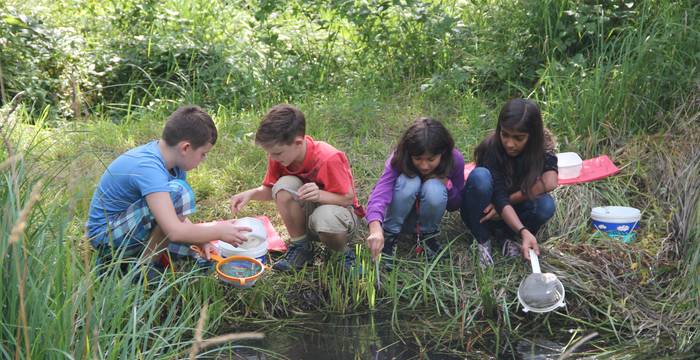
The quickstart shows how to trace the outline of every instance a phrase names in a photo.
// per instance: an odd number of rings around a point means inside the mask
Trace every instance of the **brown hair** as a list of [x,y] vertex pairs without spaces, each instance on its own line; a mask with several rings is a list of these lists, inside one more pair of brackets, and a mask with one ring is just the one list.
[[452,152],[454,147],[454,141],[449,132],[441,122],[428,117],[421,117],[413,122],[401,137],[395,151],[390,165],[401,174],[405,174],[411,177],[416,176],[419,172],[415,167],[411,159],[412,156],[419,156],[428,153],[434,155],[441,155],[440,163],[434,171],[434,174],[439,177],[443,177],[449,175],[452,170],[453,162]]
[[211,117],[203,110],[197,106],[188,105],[179,108],[171,114],[167,120],[162,133],[162,138],[168,146],[174,146],[183,141],[188,141],[196,149],[208,143],[215,144],[217,139],[218,133],[215,125]]
[[280,104],[272,107],[264,117],[255,135],[255,143],[262,146],[273,145],[275,144],[288,145],[293,142],[295,137],[305,135],[305,116],[300,110],[293,106],[286,104]]

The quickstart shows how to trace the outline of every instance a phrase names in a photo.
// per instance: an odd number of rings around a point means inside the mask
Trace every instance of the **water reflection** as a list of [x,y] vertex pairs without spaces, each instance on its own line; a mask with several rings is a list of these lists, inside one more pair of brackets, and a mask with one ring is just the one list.
[[563,347],[561,344],[545,339],[540,339],[538,340],[521,340],[517,342],[516,348],[517,354],[516,358],[524,360],[553,360],[558,359],[563,352]]
[[[261,349],[265,349],[268,353],[248,348],[235,350],[231,357],[235,359],[255,360],[277,358],[270,353],[275,353],[290,359],[406,359],[419,358],[421,354],[417,346],[411,343],[405,343],[392,331],[389,319],[379,319],[372,315],[346,317],[315,317],[307,319],[302,323],[290,323],[280,327],[272,328],[258,328],[253,330],[265,332],[266,336],[265,340],[248,342],[245,344]],[[424,353],[428,358],[451,359],[461,359],[452,356]]]
[[[282,320],[278,323],[235,329],[230,331],[260,331],[266,334],[265,340],[249,341],[234,349],[211,351],[201,358],[222,359],[263,360],[283,358],[292,359],[404,359],[463,359],[464,356],[427,351],[422,353],[411,337],[403,340],[393,332],[389,318],[381,318],[370,314],[361,316],[344,317],[336,316],[306,318],[302,320],[288,321]],[[562,354],[564,345],[545,339],[521,340],[512,344],[515,346],[498,357],[507,359],[541,360],[556,359]],[[490,358],[484,352],[470,354],[467,358]]]

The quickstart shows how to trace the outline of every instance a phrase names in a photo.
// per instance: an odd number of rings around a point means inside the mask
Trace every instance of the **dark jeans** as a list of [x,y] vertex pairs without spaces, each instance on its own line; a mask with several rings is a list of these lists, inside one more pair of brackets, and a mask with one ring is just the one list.
[[[470,230],[473,235],[479,243],[483,243],[489,240],[491,236],[491,228],[498,222],[492,221],[481,223],[478,221],[484,216],[483,211],[491,202],[493,191],[493,180],[491,174],[488,169],[481,167],[476,167],[469,175],[462,193],[462,199],[460,211],[461,217],[464,223]],[[535,235],[540,227],[545,223],[553,216],[555,209],[555,203],[553,199],[550,195],[545,193],[533,200],[528,200],[512,206],[523,224]],[[507,230],[512,233],[510,229]]]

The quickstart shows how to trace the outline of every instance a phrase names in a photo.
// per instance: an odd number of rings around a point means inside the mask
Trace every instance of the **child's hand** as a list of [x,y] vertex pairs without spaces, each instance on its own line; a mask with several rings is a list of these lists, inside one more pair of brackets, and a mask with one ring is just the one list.
[[253,230],[249,227],[239,226],[234,224],[234,220],[219,223],[222,227],[222,234],[220,240],[228,243],[237,247],[243,243],[247,241],[247,239],[244,234]]
[[380,253],[383,248],[385,241],[382,230],[377,232],[371,232],[367,238],[368,246],[371,252],[372,260],[376,260]]
[[321,191],[316,183],[312,182],[308,182],[301,186],[297,191],[300,200],[314,202],[319,202],[320,198]]
[[484,222],[495,218],[498,214],[494,206],[491,202],[483,211],[484,216],[480,219],[480,223],[484,223]]
[[524,258],[529,261],[530,259],[529,253],[529,249],[533,249],[539,257],[540,253],[538,243],[535,237],[529,230],[526,229],[521,232],[522,240],[521,251]]
[[211,242],[207,242],[201,246],[203,255],[206,260],[211,260],[211,254],[218,254],[218,251],[216,246]]
[[250,195],[246,192],[244,192],[235,195],[231,197],[230,202],[230,206],[232,214],[234,215],[244,207],[250,199]]

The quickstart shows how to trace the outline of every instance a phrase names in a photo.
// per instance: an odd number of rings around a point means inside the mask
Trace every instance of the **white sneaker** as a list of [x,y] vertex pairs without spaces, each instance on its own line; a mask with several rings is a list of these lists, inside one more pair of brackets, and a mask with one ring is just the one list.
[[481,245],[481,243],[477,244],[479,259],[480,266],[483,268],[491,267],[494,264],[492,255],[491,246],[491,241],[487,241]]

